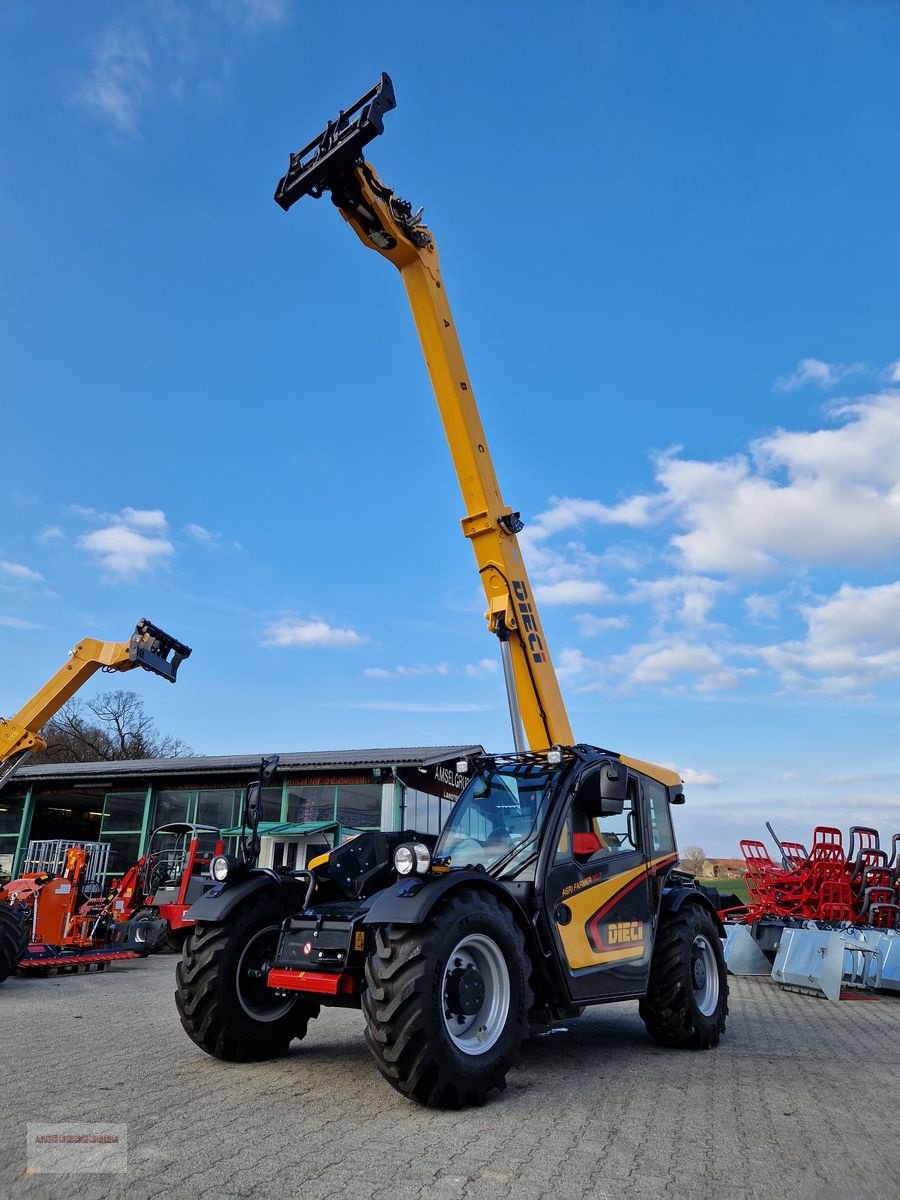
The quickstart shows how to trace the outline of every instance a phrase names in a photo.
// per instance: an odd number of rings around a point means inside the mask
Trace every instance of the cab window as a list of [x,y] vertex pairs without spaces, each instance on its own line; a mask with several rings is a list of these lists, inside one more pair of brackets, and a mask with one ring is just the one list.
[[640,844],[637,829],[637,780],[630,778],[622,813],[614,816],[602,816],[590,810],[577,794],[573,801],[563,826],[557,849],[557,860],[573,858],[579,864],[607,861],[610,857],[637,850]]
[[650,822],[651,845],[653,854],[663,854],[675,850],[675,844],[668,801],[667,789],[663,785],[652,779],[645,779],[644,784],[647,797]]

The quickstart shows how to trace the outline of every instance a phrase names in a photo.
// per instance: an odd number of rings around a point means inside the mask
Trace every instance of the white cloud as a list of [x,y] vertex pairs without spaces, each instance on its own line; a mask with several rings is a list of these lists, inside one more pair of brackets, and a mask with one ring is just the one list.
[[627,600],[634,603],[650,603],[660,622],[676,621],[683,626],[698,627],[707,624],[707,618],[717,599],[728,587],[723,581],[704,576],[690,575],[673,575],[656,579],[632,581]]
[[889,365],[886,372],[887,377],[890,382],[900,383],[900,359],[899,359]]
[[709,787],[718,787],[723,783],[722,779],[711,772],[698,771],[691,768],[679,768],[673,763],[662,764],[670,769],[678,772],[681,776],[683,783],[690,786]]
[[270,623],[263,632],[261,644],[267,646],[310,648],[328,647],[333,648],[342,648],[364,644],[368,639],[351,628],[337,628],[319,619],[305,620],[285,618]]
[[40,543],[48,543],[63,540],[65,535],[60,527],[56,526],[49,526],[42,530],[37,536],[36,540]]
[[287,21],[290,11],[289,0],[218,0],[215,6],[229,22],[253,30],[259,30],[278,27]]
[[151,56],[144,36],[139,29],[121,27],[107,30],[94,42],[91,71],[76,93],[76,99],[83,105],[111,123],[120,133],[132,133],[136,129],[139,109],[151,88]]
[[546,605],[577,605],[604,602],[610,598],[609,589],[601,582],[571,579],[549,584],[539,584],[533,588],[537,600]]
[[562,649],[560,653],[554,656],[556,674],[561,681],[576,681],[601,671],[604,665],[602,661],[590,659],[578,648],[567,647]]
[[399,665],[390,669],[380,668],[366,668],[363,672],[364,676],[372,678],[415,678],[439,676],[447,676],[450,671],[449,665],[445,663],[433,664]]
[[215,0],[210,4],[191,4],[181,0],[167,0],[161,3],[139,6],[141,25],[116,23],[92,40],[89,68],[73,95],[77,103],[124,134],[131,135],[137,131],[143,111],[151,100],[174,103],[190,103],[199,97],[216,104],[230,80],[237,47],[250,35],[261,35],[284,26],[290,15],[290,0]]
[[667,512],[683,530],[669,540],[689,571],[754,576],[774,571],[780,563],[814,565],[874,565],[893,561],[900,550],[900,394],[885,393],[830,410],[840,424],[837,428],[795,433],[779,430],[751,445],[751,455],[710,462],[686,460],[664,455],[657,461],[657,478],[661,488],[656,509]]
[[811,689],[832,693],[852,692],[871,687],[880,682],[900,677],[900,582],[866,588],[845,584],[825,601],[801,606],[800,611],[807,624],[807,638],[763,647],[754,652],[779,675],[784,686],[790,689]]
[[826,389],[833,387],[850,375],[864,371],[864,364],[851,364],[829,363],[813,358],[804,358],[799,361],[794,371],[777,379],[775,385],[776,390],[787,392],[811,385]]
[[473,664],[467,664],[464,669],[466,675],[473,678],[482,678],[496,674],[499,668],[496,659],[484,658]]
[[37,624],[22,618],[4,616],[0,616],[0,627],[23,631],[30,630],[36,630],[42,627]]
[[167,521],[163,510],[140,510],[129,507],[124,507],[119,515],[122,522],[131,527],[143,530],[150,530],[160,533],[166,532],[167,526]]
[[22,564],[5,561],[0,561],[0,574],[17,582],[28,583],[43,581],[43,576],[31,568]]
[[126,507],[117,515],[97,514],[87,509],[77,510],[83,515],[97,517],[108,522],[105,526],[82,536],[76,542],[77,547],[91,556],[109,576],[123,580],[130,580],[163,566],[174,553],[174,547],[166,536],[167,522],[162,510],[142,510]]
[[[591,583],[609,575],[585,547],[575,544],[561,552],[548,543],[554,534],[586,521],[628,521],[638,512],[643,529],[650,523],[670,530],[669,543],[685,573],[700,575],[762,576],[784,566],[871,566],[893,562],[900,551],[900,393],[890,391],[830,407],[831,427],[798,431],[779,429],[751,444],[748,453],[711,461],[685,459],[676,448],[656,457],[657,491],[611,506],[587,500],[557,500],[523,535],[526,556],[542,589],[561,585],[558,591],[535,592],[547,602],[578,602],[565,598],[572,582]],[[710,604],[698,596],[685,604],[684,619],[703,620]]]
[[217,546],[220,541],[220,535],[208,530],[204,527],[195,523],[189,523],[184,526],[184,532],[193,540],[203,545],[211,547]]
[[159,537],[149,537],[123,525],[115,525],[83,535],[76,544],[97,560],[100,566],[112,576],[127,580],[148,572],[163,564],[174,552],[174,547],[167,539]]
[[622,524],[641,528],[651,524],[654,518],[654,498],[645,496],[634,496],[610,507],[598,501],[563,497],[552,497],[549,509],[537,515],[526,531],[531,542],[541,541],[564,530],[577,528],[585,524]]
[[719,652],[707,644],[677,639],[633,646],[624,654],[616,658],[615,665],[623,677],[623,686],[630,688],[636,686],[693,686],[699,691],[713,691],[733,688],[739,683],[741,672],[727,665]]
[[575,619],[580,633],[584,636],[591,637],[612,630],[621,630],[627,628],[630,623],[628,618],[624,616],[613,616],[599,617],[588,613],[577,615]]
[[623,652],[604,659],[590,659],[578,647],[566,647],[555,657],[557,677],[573,686],[578,693],[607,692],[614,687],[625,692],[640,688],[658,688],[705,693],[733,690],[746,679],[757,674],[756,667],[736,666],[730,661],[726,650],[699,642],[678,637],[635,644]]
[[781,601],[778,595],[765,595],[753,593],[743,598],[743,604],[749,620],[755,624],[773,623],[778,619],[781,609]]
[[711,772],[697,771],[691,768],[684,768],[681,772],[682,778],[685,785],[703,787],[703,786],[718,787],[723,783],[722,779]]

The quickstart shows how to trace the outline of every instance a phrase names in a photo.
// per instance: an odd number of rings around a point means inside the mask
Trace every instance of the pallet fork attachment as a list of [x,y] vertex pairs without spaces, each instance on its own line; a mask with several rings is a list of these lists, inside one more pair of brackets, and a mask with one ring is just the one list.
[[143,617],[138,622],[129,644],[129,659],[137,665],[174,683],[180,663],[192,653],[191,648],[169,635]]
[[382,72],[379,82],[348,109],[340,112],[335,120],[329,121],[324,130],[301,150],[290,155],[288,171],[278,183],[274,199],[285,212],[297,201],[308,194],[318,198],[342,175],[360,161],[362,149],[377,136],[383,133],[383,118],[385,113],[397,107],[391,78]]

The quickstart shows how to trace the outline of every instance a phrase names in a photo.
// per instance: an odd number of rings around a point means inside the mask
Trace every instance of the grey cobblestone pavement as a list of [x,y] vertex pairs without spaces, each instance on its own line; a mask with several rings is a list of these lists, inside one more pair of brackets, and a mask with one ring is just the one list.
[[[900,1054],[900,1000],[888,997],[835,1004],[778,991],[768,980],[733,980],[729,1028],[718,1051],[696,1054],[662,1051],[647,1038],[632,1002],[589,1011],[565,1030],[532,1040],[505,1093],[478,1109],[450,1113],[424,1110],[402,1099],[379,1076],[364,1045],[362,1017],[354,1011],[325,1010],[287,1059],[265,1064],[225,1065],[206,1056],[183,1035],[173,1006],[174,958],[164,956],[112,968],[103,976],[7,981],[0,988],[3,1027],[0,1117],[0,1196],[71,1199],[302,1196],[304,1200],[356,1197],[366,1200],[618,1200],[622,1197],[707,1197],[716,1200],[780,1197],[896,1200],[900,1193],[900,1145],[896,1093]],[[29,1174],[26,1169],[27,1122],[127,1122],[127,1174]]]

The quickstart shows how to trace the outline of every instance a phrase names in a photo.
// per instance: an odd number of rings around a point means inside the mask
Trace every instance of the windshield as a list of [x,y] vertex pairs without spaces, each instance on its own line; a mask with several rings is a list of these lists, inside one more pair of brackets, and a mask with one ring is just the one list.
[[546,810],[549,787],[560,768],[533,763],[486,764],[467,784],[441,834],[435,850],[435,857],[448,857],[453,866],[481,866],[488,870],[494,869],[502,877],[512,877],[534,858]]

